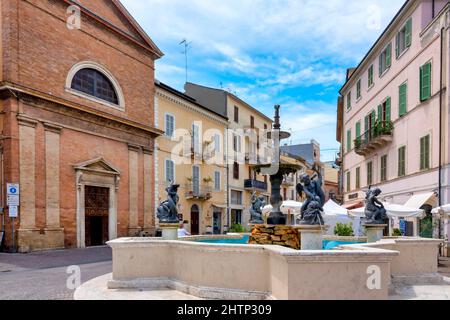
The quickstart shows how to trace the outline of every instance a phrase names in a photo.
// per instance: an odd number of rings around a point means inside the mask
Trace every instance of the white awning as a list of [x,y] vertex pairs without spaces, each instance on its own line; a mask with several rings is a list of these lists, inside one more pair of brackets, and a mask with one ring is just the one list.
[[[383,203],[384,206],[389,217],[406,218],[424,218],[425,214],[424,210],[418,209],[411,207],[387,203]],[[356,209],[352,210],[349,210],[349,215],[354,217],[365,218],[365,207]]]
[[[288,215],[288,214],[292,214],[297,215],[295,214],[300,214],[302,205],[304,205],[300,202],[299,202],[288,200],[289,201],[284,201],[280,208],[282,213]],[[266,205],[263,209],[263,214],[269,214],[273,208],[271,205]]]
[[450,204],[448,204],[441,207],[436,208],[432,210],[432,214],[436,215],[441,214],[448,217],[450,216]]
[[213,207],[221,209],[226,209],[227,207],[227,205],[223,204],[224,205],[220,204],[212,204]]
[[348,217],[348,210],[338,204],[332,200],[330,199],[323,207],[325,216],[326,215],[333,215],[344,216]]
[[407,207],[415,208],[416,209],[420,209],[422,206],[427,204],[432,206],[433,208],[436,204],[436,202],[437,198],[434,192],[429,192],[431,193],[426,193],[414,195],[404,204]]

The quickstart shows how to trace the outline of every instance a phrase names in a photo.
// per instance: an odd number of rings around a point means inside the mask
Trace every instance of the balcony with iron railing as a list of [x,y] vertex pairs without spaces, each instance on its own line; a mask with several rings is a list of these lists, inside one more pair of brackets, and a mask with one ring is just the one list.
[[204,201],[208,200],[212,198],[212,188],[211,186],[203,185],[199,185],[192,183],[190,184],[186,184],[185,189],[186,191],[185,196],[187,200],[204,200]]
[[248,179],[244,181],[244,189],[252,191],[257,191],[255,190],[267,192],[268,190],[268,184],[264,182],[254,179]]
[[393,138],[393,133],[394,127],[392,121],[377,121],[373,127],[369,130],[365,132],[362,136],[358,137],[354,140],[355,146],[355,152],[359,155],[363,156],[367,156],[371,154],[376,150],[383,147],[388,144],[392,142]]

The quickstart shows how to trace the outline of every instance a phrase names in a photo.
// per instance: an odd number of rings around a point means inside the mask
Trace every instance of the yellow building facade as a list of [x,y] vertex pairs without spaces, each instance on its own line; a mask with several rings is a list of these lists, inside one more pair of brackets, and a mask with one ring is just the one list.
[[[229,128],[230,132],[228,142],[233,145],[228,147],[230,158],[237,155],[236,162],[229,160],[229,203],[230,209],[229,220],[229,225],[240,224],[247,228],[251,218],[250,216],[251,198],[254,192],[260,195],[264,195],[269,203],[271,189],[269,177],[257,174],[252,170],[252,164],[261,163],[267,163],[269,152],[264,144],[264,139],[261,137],[264,132],[272,129],[272,120],[231,93],[227,93],[227,114],[229,121]],[[249,130],[255,132],[256,138],[252,137],[248,134]]]
[[167,194],[165,190],[172,180],[180,185],[178,211],[181,219],[187,222],[185,227],[192,235],[212,233],[219,234],[223,232],[227,222],[227,199],[226,192],[227,188],[226,165],[224,161],[225,139],[228,122],[226,117],[214,112],[199,104],[192,98],[168,86],[159,82],[156,83],[155,110],[156,126],[165,132],[165,135],[158,138],[155,147],[155,189],[157,206],[166,199]]

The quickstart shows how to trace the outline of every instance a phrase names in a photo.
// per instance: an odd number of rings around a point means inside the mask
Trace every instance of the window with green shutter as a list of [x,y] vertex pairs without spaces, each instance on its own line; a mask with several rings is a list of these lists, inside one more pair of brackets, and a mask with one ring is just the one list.
[[351,130],[348,130],[347,133],[347,152],[350,152],[351,150],[352,145],[351,136]]
[[404,146],[398,149],[398,176],[401,177],[405,176],[406,174],[406,147]]
[[357,168],[356,169],[356,189],[360,189],[361,186],[360,181],[360,167],[359,167]]
[[411,45],[412,35],[412,18],[410,18],[403,26],[399,31],[397,34],[396,39],[396,57],[399,58],[401,54],[407,50]]
[[360,99],[361,97],[361,80],[358,80],[357,85],[357,97],[355,98]]
[[401,117],[407,113],[407,83],[403,83],[399,88],[399,117]]
[[357,145],[360,145],[361,143],[361,123],[359,120],[356,124],[355,129],[355,133],[356,139],[355,137],[356,141],[355,139]]
[[420,170],[426,170],[430,169],[430,134],[426,136],[421,138],[420,143]]
[[374,83],[373,75],[374,73],[374,69],[373,65],[371,65],[368,70],[368,87],[370,88]]
[[373,162],[368,162],[367,165],[367,185],[370,186],[373,184]]
[[351,173],[349,172],[347,172],[347,180],[346,178],[347,182],[346,180],[347,188],[347,192],[350,192],[351,190]]
[[391,66],[392,46],[392,45],[390,42],[386,47],[381,53],[379,57],[379,76],[381,77],[386,70]]
[[347,110],[350,110],[351,108],[351,90],[347,95]]
[[431,97],[431,62],[426,63],[428,64],[423,65],[420,69],[420,97],[421,101],[425,101]]
[[385,155],[381,157],[381,172],[380,176],[381,182],[383,182],[387,181],[387,155]]

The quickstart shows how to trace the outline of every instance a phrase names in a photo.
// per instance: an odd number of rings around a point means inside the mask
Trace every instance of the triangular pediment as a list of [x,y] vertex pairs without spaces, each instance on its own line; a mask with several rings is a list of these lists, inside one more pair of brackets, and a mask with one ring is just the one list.
[[79,163],[75,165],[74,166],[75,170],[88,171],[111,174],[116,175],[120,175],[120,171],[114,167],[114,166],[104,159],[100,157],[91,160]]
[[131,37],[142,45],[151,49],[158,58],[164,55],[160,50],[122,4],[119,0],[107,0],[85,1],[80,2],[75,0],[64,0],[79,6],[83,9],[93,14],[98,18],[100,18],[105,22],[107,26],[111,26],[113,29],[117,29]]

